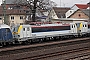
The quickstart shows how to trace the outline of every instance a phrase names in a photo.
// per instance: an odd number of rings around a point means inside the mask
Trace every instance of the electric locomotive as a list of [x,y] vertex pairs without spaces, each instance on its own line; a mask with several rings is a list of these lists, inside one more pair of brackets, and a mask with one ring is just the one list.
[[80,23],[76,23],[78,35],[81,36],[86,36],[88,32],[89,28],[88,30],[88,26],[89,26],[87,22],[82,22]]
[[14,26],[12,32],[13,32],[13,36],[14,40],[20,43],[23,42],[28,41],[26,42],[40,41],[46,40],[50,39],[48,40],[55,38],[61,38],[59,39],[65,38],[69,38],[75,36],[77,36],[77,27],[75,23],[72,23],[68,24],[48,24],[34,25],[20,25]]

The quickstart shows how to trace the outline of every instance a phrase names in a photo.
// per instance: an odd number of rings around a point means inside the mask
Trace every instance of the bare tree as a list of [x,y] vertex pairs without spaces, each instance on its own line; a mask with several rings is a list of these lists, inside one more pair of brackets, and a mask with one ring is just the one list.
[[56,3],[52,1],[48,0],[14,0],[13,3],[17,5],[24,6],[25,6],[29,7],[30,11],[31,13],[32,11],[32,20],[34,23],[36,19],[35,19],[37,7],[39,9],[48,10],[52,9],[52,7],[56,6]]

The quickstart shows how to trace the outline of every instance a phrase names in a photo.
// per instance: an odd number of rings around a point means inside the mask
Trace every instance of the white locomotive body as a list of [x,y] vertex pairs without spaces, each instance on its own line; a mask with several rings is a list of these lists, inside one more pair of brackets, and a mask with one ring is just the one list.
[[69,24],[51,24],[37,25],[18,25],[14,27],[13,28],[13,38],[20,42],[23,41],[32,41],[38,39],[36,40],[41,39],[39,40],[50,38],[48,39],[59,37],[62,39],[62,36],[64,38],[68,38],[73,36],[77,36],[77,27],[75,23],[71,23]]

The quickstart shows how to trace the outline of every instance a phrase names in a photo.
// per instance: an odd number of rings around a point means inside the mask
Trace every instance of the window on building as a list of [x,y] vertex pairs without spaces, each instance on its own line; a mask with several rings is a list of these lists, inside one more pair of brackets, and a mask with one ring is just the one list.
[[9,6],[8,9],[13,9],[13,7],[11,6]]
[[24,19],[23,18],[23,16],[20,16],[20,20]]
[[11,20],[14,20],[14,16],[11,16]]
[[80,17],[81,17],[81,14],[77,15]]

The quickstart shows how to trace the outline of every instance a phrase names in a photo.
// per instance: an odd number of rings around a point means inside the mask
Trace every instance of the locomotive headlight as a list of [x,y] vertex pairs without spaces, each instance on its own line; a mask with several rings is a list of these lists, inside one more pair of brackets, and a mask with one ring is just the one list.
[[15,38],[15,34],[13,37]]

